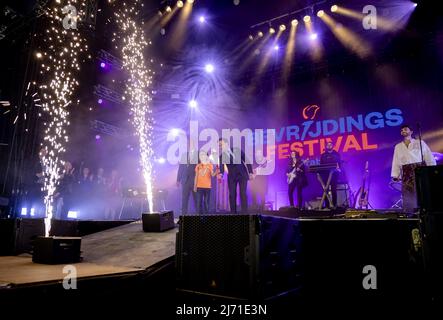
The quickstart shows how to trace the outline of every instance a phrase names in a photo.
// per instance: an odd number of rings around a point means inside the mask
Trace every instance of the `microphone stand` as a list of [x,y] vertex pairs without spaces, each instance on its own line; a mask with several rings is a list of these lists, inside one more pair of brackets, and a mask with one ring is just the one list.
[[423,152],[422,142],[421,127],[419,121],[417,124],[419,140],[420,147],[421,159],[421,164],[423,165],[425,164]]

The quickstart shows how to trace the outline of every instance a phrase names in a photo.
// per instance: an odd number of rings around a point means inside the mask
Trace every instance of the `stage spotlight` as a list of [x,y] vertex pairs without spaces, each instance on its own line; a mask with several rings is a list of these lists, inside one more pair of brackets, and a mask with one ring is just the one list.
[[264,36],[263,32],[259,31],[257,34],[258,37],[262,38]]
[[180,131],[179,129],[175,128],[174,128],[170,130],[170,134],[175,137],[179,135]]
[[336,5],[331,6],[331,10],[330,8],[331,12],[336,12],[338,10],[338,6]]
[[106,67],[106,63],[102,62],[100,63],[100,67],[104,69]]
[[199,22],[202,23],[203,23],[207,20],[206,19],[204,16],[200,16],[199,18]]
[[190,100],[188,104],[189,104],[189,107],[194,108],[196,108],[198,105],[197,101],[193,99],[194,100]]
[[316,40],[318,38],[318,34],[317,33],[313,33],[309,35],[310,40]]
[[303,21],[307,23],[311,21],[311,17],[309,15],[305,15],[307,16],[304,16],[303,20],[305,20]]
[[251,35],[249,35],[248,39],[249,37],[249,41],[250,39],[251,41],[255,38]]
[[271,27],[269,29],[269,33],[272,34],[276,33],[275,32],[275,29]]
[[283,24],[282,23],[279,27],[280,32],[281,31],[285,31],[286,30],[286,26]]
[[41,59],[42,57],[42,53],[38,52],[36,54],[36,58]]
[[30,216],[34,216],[35,214],[35,208],[31,208],[30,212]]
[[103,99],[99,98],[101,99],[98,99],[98,103],[101,104],[103,103]]
[[78,218],[79,212],[77,211],[69,210],[67,216],[67,218],[76,219]]
[[324,14],[325,14],[323,10],[320,10],[317,12],[317,16],[320,17],[324,16]]
[[298,24],[298,20],[297,19],[293,19],[291,22],[292,27],[293,26],[297,26]]
[[159,164],[164,164],[166,161],[166,159],[162,157],[160,158],[158,158],[157,161]]
[[172,10],[173,9],[169,6],[166,7],[166,12],[171,12]]
[[182,8],[184,4],[183,1],[179,0],[178,2],[177,0],[177,6],[178,8]]
[[277,51],[280,49],[279,45],[274,45],[274,50]]
[[100,140],[101,138],[101,136],[100,135],[96,135],[95,138],[96,140]]
[[26,216],[27,214],[27,209],[28,208],[24,207],[22,208],[21,209],[21,216]]
[[417,7],[418,3],[413,3],[413,6],[416,7]]
[[187,2],[191,4],[194,3],[194,0],[187,0]]
[[215,69],[213,65],[211,64],[206,64],[205,67],[205,71],[208,73],[213,73],[214,69]]

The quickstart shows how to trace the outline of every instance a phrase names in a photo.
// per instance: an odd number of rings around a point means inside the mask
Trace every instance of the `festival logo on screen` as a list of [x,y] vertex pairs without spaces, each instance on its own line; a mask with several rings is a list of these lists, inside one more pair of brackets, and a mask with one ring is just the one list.
[[403,118],[402,111],[397,108],[392,108],[382,112],[371,112],[364,114],[351,115],[333,119],[317,120],[321,108],[317,105],[313,104],[305,107],[302,111],[302,116],[305,121],[301,123],[275,129],[275,136],[276,140],[275,151],[278,159],[288,158],[291,151],[297,151],[301,156],[310,157],[314,157],[319,155],[324,151],[325,147],[328,142],[333,142],[335,150],[341,153],[356,151],[364,151],[378,149],[378,144],[373,135],[374,130],[381,130],[388,127],[400,126],[403,122]]
[[317,106],[319,105],[307,105],[303,110],[302,115],[305,120],[309,120],[308,119],[312,120],[316,117],[317,113],[320,109],[321,108]]

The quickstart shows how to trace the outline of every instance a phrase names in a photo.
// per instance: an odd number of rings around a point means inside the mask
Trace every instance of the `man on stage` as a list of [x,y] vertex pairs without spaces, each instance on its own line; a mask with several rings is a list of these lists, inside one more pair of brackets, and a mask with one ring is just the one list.
[[231,149],[227,141],[223,138],[219,139],[220,155],[220,173],[217,178],[221,179],[225,169],[225,164],[228,171],[228,184],[229,196],[230,210],[233,214],[237,212],[237,205],[236,201],[237,197],[237,186],[238,184],[240,189],[241,209],[242,212],[247,212],[247,195],[246,193],[248,180],[253,179],[253,172],[251,164],[246,164],[246,158],[244,152],[238,149]]
[[195,171],[196,165],[198,161],[198,155],[196,150],[191,147],[190,149],[183,157],[180,163],[179,168],[177,174],[177,186],[181,185],[182,191],[182,202],[181,211],[182,215],[186,215],[188,213],[189,197],[192,196],[194,208],[197,208],[197,202],[196,193],[192,191],[194,190]]
[[[420,149],[420,144],[418,140],[412,138],[413,131],[409,125],[402,125],[400,133],[403,137],[403,141],[399,143],[395,146],[392,164],[391,176],[394,181],[398,181],[402,176],[402,166],[407,164],[420,163],[423,161],[429,166],[437,164],[434,158],[430,149],[424,141],[422,141],[422,146]],[[422,157],[422,152],[423,154],[423,160]]]
[[[331,191],[332,201],[332,207],[337,208],[337,189],[338,177],[341,169],[341,159],[339,153],[333,149],[333,143],[329,141],[326,145],[326,149],[324,153],[320,156],[320,164],[336,164],[336,169],[333,171],[330,184]],[[328,178],[329,172],[327,174],[323,174],[322,177],[323,181],[326,183]],[[327,197],[329,206],[327,207],[331,207],[331,203],[329,203],[329,199]]]

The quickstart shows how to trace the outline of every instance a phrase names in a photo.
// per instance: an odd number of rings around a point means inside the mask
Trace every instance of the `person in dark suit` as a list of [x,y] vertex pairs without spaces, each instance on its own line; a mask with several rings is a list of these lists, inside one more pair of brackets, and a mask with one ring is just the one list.
[[195,173],[196,164],[198,163],[198,155],[196,150],[191,150],[185,154],[180,162],[177,174],[177,180],[176,184],[182,187],[182,202],[181,211],[182,215],[186,215],[188,212],[189,197],[192,195],[194,206],[194,208],[197,208],[197,202],[196,193],[193,192],[194,187]]
[[[308,185],[306,174],[306,168],[304,163],[298,153],[292,150],[286,173],[288,177],[288,194],[289,198],[290,206],[294,207],[294,191],[297,190],[297,208],[301,209],[303,206],[303,201],[302,190]],[[294,178],[290,179],[290,178],[292,173]]]
[[253,174],[252,165],[247,163],[245,155],[243,151],[239,149],[231,149],[226,139],[219,139],[220,155],[219,164],[220,162],[220,170],[219,179],[221,179],[224,173],[226,164],[228,172],[228,184],[229,196],[230,210],[233,214],[237,212],[237,205],[236,201],[237,195],[237,186],[239,184],[241,204],[241,212],[247,212],[247,184],[248,180],[253,179]]

